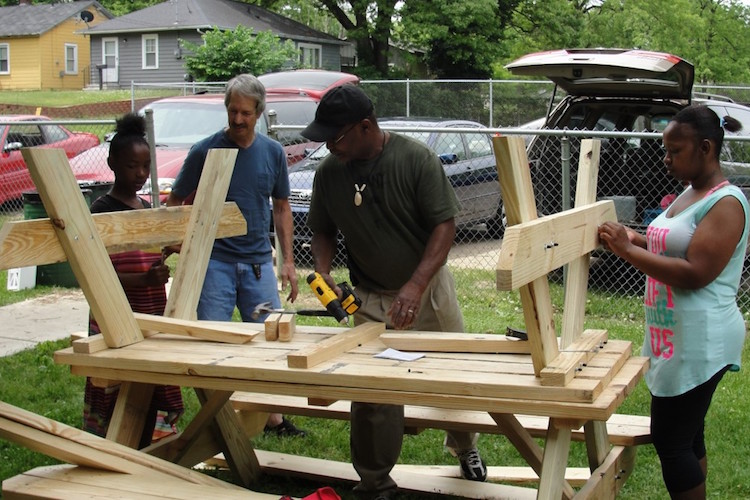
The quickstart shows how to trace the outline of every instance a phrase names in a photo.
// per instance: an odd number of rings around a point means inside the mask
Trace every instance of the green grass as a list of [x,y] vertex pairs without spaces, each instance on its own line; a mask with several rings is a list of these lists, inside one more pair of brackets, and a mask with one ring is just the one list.
[[[750,498],[750,473],[745,465],[750,454],[750,440],[746,440],[747,416],[750,412],[750,385],[746,366],[739,374],[729,373],[719,387],[707,419],[707,441],[709,452],[709,468],[708,489],[710,498]],[[81,426],[83,379],[69,375],[69,367],[55,365],[52,361],[53,352],[69,345],[68,341],[40,344],[37,348],[0,359],[0,400],[22,407],[74,426]],[[524,327],[518,293],[496,292],[494,285],[494,272],[454,270],[460,301],[464,312],[467,332],[503,332],[507,326]],[[347,422],[299,417],[294,417],[295,423],[310,433],[305,439],[284,439],[262,436],[254,438],[256,448],[345,461],[349,461],[348,437],[349,427]],[[642,341],[643,312],[640,299],[590,291],[586,309],[586,328],[607,328],[611,338],[632,340],[634,353],[638,354]],[[635,470],[622,491],[620,498],[635,500],[668,498],[661,479],[659,462],[651,445],[639,446]],[[455,460],[442,449],[443,432],[428,430],[419,435],[406,437],[401,457],[403,463],[427,463],[455,465]],[[40,465],[54,463],[52,459],[0,440],[0,480]],[[479,447],[488,465],[525,465],[524,461],[503,436],[480,436]],[[264,476],[261,484],[254,486],[256,490],[278,494],[306,495],[324,484],[279,476]],[[617,412],[644,415],[649,413],[649,394],[642,381]],[[583,443],[573,443],[569,466],[587,466]],[[182,426],[197,412],[198,404],[192,390],[183,389],[188,408]],[[309,306],[316,304],[302,278],[307,272],[300,269],[300,301]],[[560,321],[562,290],[558,285],[551,285],[558,326]],[[353,499],[350,484],[332,483],[336,490],[345,500]],[[330,319],[299,317],[299,324],[330,324]],[[746,343],[743,353],[745,363],[750,362],[750,344]],[[226,480],[233,480],[227,471],[210,472]],[[403,499],[423,499],[429,496],[404,493]]]
[[[37,106],[63,107],[84,104],[127,100],[131,99],[131,89],[126,89],[114,90],[71,91],[63,90],[25,91],[0,90],[0,103],[5,104]],[[145,90],[139,89],[137,93],[139,97],[170,95],[174,94],[174,90],[154,89]]]

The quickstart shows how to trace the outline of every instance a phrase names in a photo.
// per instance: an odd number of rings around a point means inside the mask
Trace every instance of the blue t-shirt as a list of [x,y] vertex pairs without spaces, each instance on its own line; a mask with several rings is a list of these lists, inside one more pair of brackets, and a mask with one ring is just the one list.
[[702,384],[727,365],[734,371],[739,369],[746,328],[743,317],[736,303],[736,297],[744,260],[748,234],[748,203],[740,188],[730,185],[717,190],[673,217],[667,217],[668,210],[659,215],[647,228],[647,245],[650,252],[677,258],[684,258],[695,230],[708,211],[724,196],[733,196],[741,202],[745,216],[745,226],[741,237],[727,265],[715,280],[700,289],[686,289],[670,286],[648,277],[644,301],[646,319],[645,324],[645,337],[642,354],[650,358],[650,367],[644,379],[653,395],[663,397],[678,396]]
[[189,152],[172,188],[175,195],[180,198],[186,198],[197,188],[207,154],[209,149],[224,148],[238,149],[238,155],[228,190],[226,200],[236,202],[247,222],[247,234],[228,238],[216,239],[211,258],[225,262],[255,264],[267,262],[271,259],[272,251],[269,236],[271,220],[271,198],[285,199],[289,197],[290,191],[285,152],[279,143],[263,135],[256,135],[255,140],[248,148],[241,148],[229,138],[224,129],[195,144]]

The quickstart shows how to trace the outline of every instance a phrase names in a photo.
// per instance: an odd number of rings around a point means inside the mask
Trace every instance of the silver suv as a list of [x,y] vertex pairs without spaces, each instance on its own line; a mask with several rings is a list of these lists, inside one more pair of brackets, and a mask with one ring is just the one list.
[[[672,54],[635,50],[611,49],[577,49],[548,51],[526,55],[505,66],[515,74],[548,78],[567,94],[549,112],[542,128],[575,130],[661,132],[674,114],[691,103],[704,103],[716,111],[719,116],[730,115],[743,122],[743,134],[750,134],[750,108],[715,96],[696,97],[692,93],[694,69],[692,64]],[[620,219],[634,226],[647,224],[652,217],[661,210],[662,201],[681,190],[680,184],[665,173],[660,136],[646,139],[622,138],[604,138],[602,142],[597,197],[614,198]],[[561,137],[537,136],[529,143],[528,153],[539,213],[546,214],[562,210]],[[741,143],[725,144],[722,157],[726,173],[735,184],[744,185],[750,181],[750,165],[737,160],[750,158],[750,151],[742,151]],[[571,190],[574,190],[580,139],[570,138],[571,151],[570,158]]]

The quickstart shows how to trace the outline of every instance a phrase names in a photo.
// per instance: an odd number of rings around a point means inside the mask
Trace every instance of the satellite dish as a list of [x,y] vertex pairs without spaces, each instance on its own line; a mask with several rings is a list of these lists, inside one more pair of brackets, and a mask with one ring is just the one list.
[[86,23],[90,22],[94,20],[94,16],[90,11],[84,10],[80,12],[80,19]]

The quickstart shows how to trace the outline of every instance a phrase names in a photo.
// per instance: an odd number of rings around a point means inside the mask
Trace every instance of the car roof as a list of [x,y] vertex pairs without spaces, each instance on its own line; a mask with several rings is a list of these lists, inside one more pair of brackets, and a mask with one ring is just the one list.
[[207,101],[211,102],[215,101],[224,102],[224,93],[207,93],[203,94],[195,94],[167,97],[153,101],[149,104],[168,102],[194,102]]
[[0,115],[0,121],[48,121],[51,119],[48,116],[38,115],[18,114],[16,115]]
[[694,68],[691,63],[675,55],[661,52],[621,49],[597,48],[593,49],[567,49],[538,52],[525,55],[504,67],[516,75],[546,77],[571,95],[584,96],[619,97],[645,97],[671,99],[690,99],[694,78]]
[[310,96],[319,100],[327,91],[334,87],[347,83],[358,84],[360,80],[358,76],[348,73],[324,70],[303,69],[275,72],[257,76],[266,88],[267,92],[288,91],[299,92],[303,92]]
[[378,124],[382,126],[403,127],[485,127],[480,123],[467,120],[459,120],[439,118],[423,117],[387,117],[378,119]]

